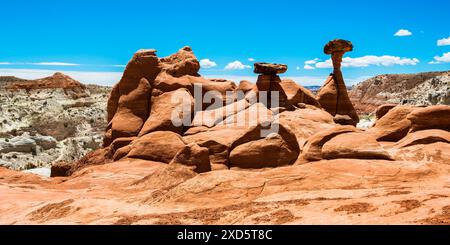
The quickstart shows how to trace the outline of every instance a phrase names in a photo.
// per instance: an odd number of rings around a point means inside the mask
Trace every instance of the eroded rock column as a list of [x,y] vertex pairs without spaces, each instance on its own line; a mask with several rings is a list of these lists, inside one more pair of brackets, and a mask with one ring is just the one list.
[[[282,74],[286,72],[288,68],[287,65],[282,64],[260,63],[254,63],[254,73],[259,74],[256,84],[257,89],[258,93],[258,101],[264,103],[268,108],[277,107],[287,107],[291,106],[287,103],[287,97],[280,85],[281,80],[278,74]],[[272,98],[272,91],[278,92],[278,98]],[[277,105],[274,105],[272,99],[278,100]],[[261,92],[266,92],[262,95]],[[266,99],[264,97],[267,95]]]
[[337,123],[355,125],[359,122],[359,118],[350,100],[344,80],[341,69],[343,56],[345,53],[353,50],[353,46],[351,42],[341,39],[337,39],[329,42],[324,48],[324,53],[330,55],[333,63],[333,73],[328,78],[318,93],[317,97],[319,102],[324,109],[335,117]]

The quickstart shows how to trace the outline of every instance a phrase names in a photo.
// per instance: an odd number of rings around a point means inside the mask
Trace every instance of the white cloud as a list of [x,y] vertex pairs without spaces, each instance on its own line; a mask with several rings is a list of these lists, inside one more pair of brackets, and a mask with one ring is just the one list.
[[446,46],[450,45],[450,37],[446,38],[444,38],[437,41],[437,45],[440,46]]
[[242,64],[240,61],[236,60],[236,61],[230,63],[226,65],[225,70],[239,70],[250,69],[251,67],[252,66]]
[[395,36],[400,36],[398,37],[407,36],[411,36],[412,34],[413,33],[408,30],[404,29],[401,29],[397,31],[394,35]]
[[200,59],[200,64],[201,68],[207,69],[212,68],[217,66],[217,64],[213,61],[212,61],[209,59],[202,59],[201,61]]
[[248,58],[249,63],[250,62],[254,62],[256,60],[253,58]]
[[0,65],[10,65],[13,63],[9,62],[0,62]]
[[[395,56],[391,56],[387,55],[379,56],[368,55],[366,56],[354,58],[348,57],[343,58],[342,67],[367,67],[373,65],[378,66],[409,65],[417,65],[420,61],[416,58],[403,58]],[[315,66],[317,68],[333,68],[331,59],[321,62],[316,63]]]
[[301,68],[302,67],[298,66],[297,65],[296,70],[300,70]]
[[71,63],[59,62],[40,62],[36,63],[25,63],[31,65],[48,66],[80,66],[80,64]]
[[321,60],[318,58],[314,58],[316,59],[305,61],[304,64],[307,65],[311,65],[315,64],[319,61]]
[[316,68],[310,65],[305,65],[304,68],[306,70],[313,70]]
[[446,63],[450,63],[450,52],[446,52],[448,53],[445,53],[441,56],[436,56],[434,57],[434,61],[429,62],[429,64],[437,64]]
[[0,69],[0,76],[14,76],[25,79],[36,79],[45,77],[50,76],[56,72],[61,72],[72,77],[77,80],[83,83],[88,84],[94,84],[107,86],[111,86],[117,83],[120,79],[122,75],[122,72],[96,72],[74,71],[55,70],[27,69]]

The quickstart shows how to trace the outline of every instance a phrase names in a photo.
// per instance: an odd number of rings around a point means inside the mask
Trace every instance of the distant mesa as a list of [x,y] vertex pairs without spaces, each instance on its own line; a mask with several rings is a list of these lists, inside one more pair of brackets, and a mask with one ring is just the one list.
[[15,81],[10,82],[6,87],[6,89],[53,89],[57,88],[66,89],[86,89],[85,85],[62,73],[56,72],[51,76],[40,79],[32,80],[25,80],[19,79]]

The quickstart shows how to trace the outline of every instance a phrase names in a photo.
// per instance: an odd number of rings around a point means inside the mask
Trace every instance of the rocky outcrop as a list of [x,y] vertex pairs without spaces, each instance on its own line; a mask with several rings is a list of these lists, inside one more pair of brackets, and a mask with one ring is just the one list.
[[450,106],[445,105],[436,106],[432,107],[418,109],[412,112],[407,116],[407,120],[411,121],[411,131],[415,131],[427,129],[442,129],[450,131]]
[[350,124],[355,125],[359,122],[359,118],[348,95],[347,88],[344,81],[341,69],[342,58],[345,53],[353,50],[353,46],[351,42],[339,39],[331,41],[324,47],[325,54],[331,55],[334,69],[332,74],[328,78],[325,83],[319,91],[317,95],[318,103],[327,111],[334,116],[337,115],[347,115],[354,121]]
[[398,105],[396,104],[386,104],[382,105],[377,108],[375,113],[377,121],[378,120],[380,119],[385,115],[392,109]]
[[377,140],[384,141],[397,141],[401,139],[406,136],[410,129],[411,125],[411,121],[407,119],[407,116],[417,108],[410,106],[396,106],[390,110],[382,117],[376,121],[372,128],[368,130],[370,133],[374,134]]
[[349,93],[351,99],[359,115],[360,114],[369,114],[374,112],[378,106],[385,104],[398,104],[415,106],[444,105],[450,105],[450,71],[445,71],[441,72],[431,72],[412,74],[392,74],[380,75],[364,81],[352,87]]
[[[190,122],[190,120],[194,111],[194,100],[187,89],[182,88],[171,92],[167,92],[157,96],[153,96],[151,99],[151,114],[145,122],[139,133],[139,137],[155,131],[172,131],[181,134],[183,130],[183,126],[182,122],[186,119]],[[174,120],[180,120],[180,125],[174,125]]]
[[171,162],[178,152],[183,149],[186,145],[181,136],[175,133],[168,131],[158,131],[143,136],[138,138],[131,143],[131,147],[130,151],[126,156],[130,158],[135,158],[154,161],[159,162],[167,163]]
[[337,135],[330,140],[325,143],[322,148],[322,154],[324,159],[337,159],[341,158],[354,159],[380,159],[391,160],[392,158],[387,151],[384,150],[379,142],[377,142],[376,138],[370,135],[358,132],[351,132]]
[[209,156],[209,152],[208,148],[201,147],[194,143],[187,145],[178,152],[169,164],[177,164],[189,167],[194,171],[198,173],[208,172],[211,171],[211,166]]
[[5,89],[14,90],[23,89],[27,90],[44,89],[53,89],[57,88],[82,92],[86,89],[86,86],[70,77],[60,72],[57,72],[51,76],[40,79],[34,80],[21,80],[13,82],[7,85]]
[[0,165],[19,170],[23,169],[44,168],[49,169],[53,163],[64,161],[75,162],[90,152],[101,147],[102,138],[106,125],[105,113],[107,97],[111,90],[107,87],[92,85],[84,85],[70,77],[60,73],[56,73],[52,76],[34,80],[27,80],[9,77],[0,77]]
[[[337,92],[327,94],[335,99],[322,103],[312,93],[293,81],[282,79],[279,75],[286,71],[286,65],[255,63],[255,70],[259,75],[257,85],[243,83],[238,88],[233,82],[221,79],[205,79],[198,74],[198,62],[190,48],[186,47],[166,58],[157,58],[155,50],[139,50],[127,66],[122,78],[112,91],[108,103],[108,126],[105,131],[105,147],[96,150],[77,161],[53,161],[50,178],[0,168],[0,206],[0,223],[59,223],[172,224],[223,224],[227,223],[258,224],[274,223],[287,224],[332,222],[337,223],[429,223],[429,219],[441,219],[436,210],[445,210],[450,195],[448,178],[450,153],[449,106],[419,107],[415,106],[389,105],[380,107],[375,125],[367,129],[357,129],[348,99],[339,92],[345,86],[340,68],[341,56],[352,48],[348,41],[335,40],[325,47],[325,52],[331,54],[335,68],[329,88]],[[17,139],[0,140],[0,154],[17,154],[9,150],[37,152],[54,150],[57,139],[40,134],[29,134]],[[279,92],[278,102],[260,96]],[[327,102],[333,103],[339,111],[328,112]],[[418,212],[409,212],[410,204]],[[7,160],[1,159],[0,164],[8,164]],[[85,105],[81,100],[73,105]],[[11,207],[12,198],[17,204]]]

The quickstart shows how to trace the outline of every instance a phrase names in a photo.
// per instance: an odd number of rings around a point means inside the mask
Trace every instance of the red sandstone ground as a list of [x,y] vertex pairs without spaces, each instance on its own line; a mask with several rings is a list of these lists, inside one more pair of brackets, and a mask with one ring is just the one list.
[[[424,160],[419,161],[351,160],[343,159],[317,162],[311,164],[256,171],[227,170],[204,173],[198,175],[183,167],[178,167],[142,160],[125,160],[106,165],[87,168],[68,178],[44,179],[38,176],[0,169],[0,192],[3,196],[0,200],[0,223],[5,224],[450,224],[449,208],[450,202],[450,166],[447,162],[433,163],[426,160],[432,157],[434,148],[443,146],[440,142],[420,150]],[[444,159],[449,159],[450,146],[441,153]]]

